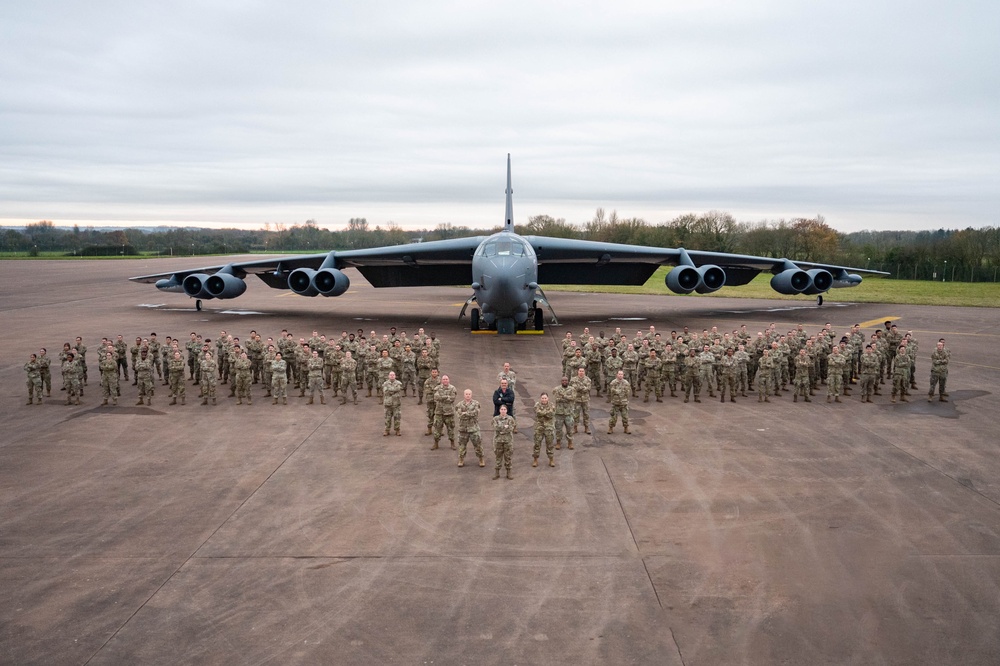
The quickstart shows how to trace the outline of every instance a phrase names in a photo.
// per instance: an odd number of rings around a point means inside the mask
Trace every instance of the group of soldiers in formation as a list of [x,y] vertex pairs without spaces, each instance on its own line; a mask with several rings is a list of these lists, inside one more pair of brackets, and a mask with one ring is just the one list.
[[[620,416],[625,434],[629,434],[629,399],[643,393],[643,402],[662,402],[665,395],[699,402],[703,391],[725,403],[756,389],[758,402],[768,402],[793,386],[793,401],[810,401],[820,383],[827,385],[827,402],[839,402],[858,384],[862,402],[871,402],[886,382],[891,381],[891,402],[905,401],[915,387],[917,340],[888,321],[867,338],[857,324],[839,339],[829,323],[811,336],[801,326],[781,334],[774,324],[752,336],[745,327],[722,334],[715,327],[700,332],[672,331],[665,338],[652,326],[630,338],[618,329],[611,335],[567,332],[562,343],[562,375],[560,384],[534,402],[533,467],[537,467],[543,441],[550,468],[564,440],[571,451],[580,426],[590,435],[589,401],[593,392],[611,404],[608,433],[612,434]],[[251,385],[260,383],[273,404],[286,405],[289,384],[313,405],[317,392],[322,405],[329,390],[344,404],[357,404],[359,390],[377,398],[384,411],[384,436],[401,435],[401,401],[411,390],[419,405],[426,405],[427,430],[436,451],[445,433],[463,468],[470,440],[481,468],[485,466],[479,422],[481,406],[468,388],[458,400],[458,388],[439,370],[440,340],[422,328],[411,338],[392,327],[385,335],[343,332],[331,340],[314,330],[310,338],[297,338],[284,329],[275,341],[252,331],[245,343],[223,330],[214,342],[192,331],[187,341],[168,336],[161,342],[155,332],[129,345],[122,336],[102,339],[97,351],[103,405],[116,405],[131,371],[139,405],[151,405],[156,382],[169,387],[170,405],[185,404],[187,380],[198,386],[202,405],[217,404],[217,385],[228,385],[238,405],[252,405]],[[517,427],[514,411],[516,374],[507,362],[497,375],[498,386],[493,395],[495,480],[503,467],[511,480],[512,443]],[[87,348],[79,336],[73,344],[66,342],[58,356],[67,404],[79,404],[88,379]],[[26,362],[29,405],[51,396],[51,358],[44,347]],[[932,352],[928,400],[947,401],[946,384],[950,352],[941,338]]]

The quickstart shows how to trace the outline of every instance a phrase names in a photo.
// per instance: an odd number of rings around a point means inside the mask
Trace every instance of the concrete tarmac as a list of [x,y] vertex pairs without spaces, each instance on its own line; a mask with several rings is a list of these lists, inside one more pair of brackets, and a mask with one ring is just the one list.
[[[0,663],[17,664],[827,664],[1000,664],[1000,462],[996,422],[1000,359],[1000,309],[846,304],[685,297],[549,293],[561,323],[539,336],[472,335],[456,315],[470,292],[461,288],[373,289],[353,270],[351,291],[339,298],[305,298],[269,289],[254,277],[240,299],[208,302],[200,313],[186,297],[126,281],[129,276],[216,262],[201,257],[150,261],[0,261],[0,590]],[[577,449],[556,451],[556,468],[531,466],[533,400],[559,383],[559,344],[565,332],[693,329],[803,325],[814,332],[829,320],[838,332],[891,318],[920,341],[916,389],[910,403],[890,404],[887,389],[875,404],[825,402],[825,385],[811,403],[792,403],[790,394],[761,405],[753,394],[734,403],[631,400],[632,435],[606,434],[608,404],[592,397],[593,435],[577,434]],[[382,409],[373,397],[351,404],[308,405],[290,386],[288,406],[273,406],[256,384],[253,406],[238,406],[221,385],[218,406],[202,406],[190,381],[186,406],[170,406],[161,384],[151,406],[135,407],[136,388],[125,382],[119,407],[101,407],[94,349],[102,336],[203,335],[214,340],[222,328],[244,339],[251,328],[263,334],[387,330],[391,325],[413,334],[421,325],[442,339],[441,370],[485,405],[481,422],[488,465],[459,467],[449,446],[431,452],[423,405],[404,397],[402,437],[382,437]],[[90,378],[81,406],[66,406],[56,365],[52,393],[43,405],[26,406],[24,362],[42,345],[53,355],[79,334],[89,347]],[[492,480],[491,395],[504,360],[517,371],[519,434],[514,438],[513,480]],[[930,353],[941,336],[952,351],[948,403],[926,402]]]

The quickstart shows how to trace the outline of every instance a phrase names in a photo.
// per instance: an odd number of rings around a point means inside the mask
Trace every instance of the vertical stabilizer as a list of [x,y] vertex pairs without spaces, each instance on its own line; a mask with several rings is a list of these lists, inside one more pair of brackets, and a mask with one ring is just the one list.
[[505,221],[503,229],[505,231],[513,231],[514,229],[512,206],[511,166],[510,155],[508,153],[507,166],[506,206]]

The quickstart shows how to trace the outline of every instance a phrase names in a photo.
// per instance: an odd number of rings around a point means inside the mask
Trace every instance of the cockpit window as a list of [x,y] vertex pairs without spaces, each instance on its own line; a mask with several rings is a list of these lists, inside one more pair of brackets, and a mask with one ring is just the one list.
[[482,248],[482,254],[487,257],[498,256],[523,256],[526,254],[524,246],[519,239],[502,238],[504,239],[491,239],[485,242]]

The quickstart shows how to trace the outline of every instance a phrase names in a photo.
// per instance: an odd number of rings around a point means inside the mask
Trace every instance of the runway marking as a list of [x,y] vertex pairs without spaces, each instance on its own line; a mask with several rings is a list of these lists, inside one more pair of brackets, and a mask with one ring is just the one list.
[[823,309],[834,308],[852,307],[857,305],[857,303],[851,303],[827,303],[822,306],[812,305],[790,306],[766,308],[756,308],[740,310],[718,310],[717,312],[732,314],[749,314],[761,312],[778,312],[802,310],[809,309],[813,310],[823,308]]
[[901,319],[901,316],[888,316],[878,319],[874,319],[863,322],[857,325],[863,329],[877,327],[881,327],[885,321],[895,321]]

